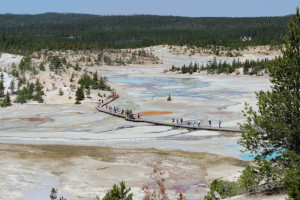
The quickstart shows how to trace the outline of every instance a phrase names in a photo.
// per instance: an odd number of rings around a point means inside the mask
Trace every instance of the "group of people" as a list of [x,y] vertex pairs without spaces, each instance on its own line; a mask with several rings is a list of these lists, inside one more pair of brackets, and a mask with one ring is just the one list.
[[103,102],[103,99],[99,98],[98,103],[98,104],[100,107],[102,103],[103,105],[104,100]]
[[126,108],[125,112],[125,116],[128,118],[133,119],[140,119],[142,117],[142,113],[140,112],[136,114],[134,114],[133,115],[132,110],[127,110]]
[[[191,126],[196,126],[196,122],[193,120],[189,121],[191,120],[189,120],[186,122],[188,126],[193,125]],[[184,121],[183,120],[181,117],[179,121],[179,117],[178,119],[177,117],[176,122],[178,126],[180,122],[181,126],[182,125]],[[197,126],[199,127],[201,126],[201,122],[199,119],[197,122]],[[210,120],[207,122],[209,123],[209,127],[212,127],[212,121]],[[175,122],[175,118],[172,118],[172,123],[174,126]],[[221,124],[222,122],[221,120],[217,121],[219,122],[219,128],[221,128]]]
[[117,96],[117,93],[114,91],[112,91],[110,96],[113,98]]
[[[133,114],[132,110],[126,109],[125,110],[121,108],[114,106],[109,106],[107,103],[105,106],[106,110],[109,110],[110,112],[117,113],[122,115],[126,115],[124,116],[131,119],[140,119],[142,117],[142,113],[140,112],[137,114]],[[113,91],[110,96],[107,97],[107,99],[109,98],[113,98],[118,97],[118,94],[114,91]],[[98,106],[101,106],[103,103],[104,102],[103,99],[99,99]]]
[[[110,98],[111,98],[115,99],[113,98],[118,97],[118,95],[114,90],[113,92],[112,90],[111,95],[109,95],[106,99],[106,100]],[[100,106],[104,103],[103,99],[99,98],[98,102],[98,106]],[[107,108],[108,108],[107,104],[106,107]]]
[[[176,120],[177,126],[180,122],[181,126],[183,123],[183,119],[181,118],[179,119],[178,117]],[[172,121],[172,124],[175,124],[175,119],[173,117]]]
[[106,110],[107,108],[110,112],[117,113],[122,115],[126,115],[124,116],[131,119],[140,119],[142,117],[142,113],[140,112],[136,114],[133,114],[132,110],[127,109],[123,109],[115,106],[110,106],[106,104]]
[[[183,118],[177,118],[176,120],[176,124],[179,125],[179,124],[182,125],[184,123]],[[193,119],[192,121],[188,120],[187,123],[187,125],[191,126],[189,125],[195,126],[196,124],[196,123]],[[198,128],[201,124],[200,119],[198,122],[197,120],[197,122]],[[175,124],[175,119],[173,117],[172,121],[172,124]]]
[[[220,120],[218,121],[219,127],[220,129],[221,127],[222,121]],[[212,127],[212,123],[210,119],[208,122],[209,122],[209,127]]]

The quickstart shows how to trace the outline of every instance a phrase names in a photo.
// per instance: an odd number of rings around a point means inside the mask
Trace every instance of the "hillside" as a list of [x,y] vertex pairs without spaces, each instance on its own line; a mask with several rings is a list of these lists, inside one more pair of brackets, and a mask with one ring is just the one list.
[[83,14],[68,14],[47,13],[35,15],[18,15],[8,14],[0,15],[0,46],[2,51],[16,51],[14,50],[30,51],[39,50],[44,48],[49,49],[91,49],[140,47],[163,44],[172,44],[181,45],[185,44],[198,46],[215,45],[231,47],[242,47],[248,45],[280,44],[283,36],[287,33],[287,24],[291,16],[277,17],[234,18],[216,17],[188,17],[166,16],[144,15],[118,16],[102,16]]

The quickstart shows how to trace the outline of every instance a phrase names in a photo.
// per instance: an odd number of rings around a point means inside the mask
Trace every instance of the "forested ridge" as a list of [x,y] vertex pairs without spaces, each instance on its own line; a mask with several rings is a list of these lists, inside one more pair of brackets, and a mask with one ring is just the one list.
[[193,45],[197,46],[216,45],[235,47],[241,47],[249,45],[263,45],[272,43],[277,44],[282,43],[282,38],[287,32],[287,25],[292,16],[274,17],[233,18],[223,17],[189,17],[167,16],[145,15],[113,16],[103,16],[83,14],[70,14],[46,13],[35,15],[18,15],[8,14],[0,15],[0,47],[2,51],[33,51],[43,49],[92,49],[115,48],[132,48],[163,44],[180,45]]

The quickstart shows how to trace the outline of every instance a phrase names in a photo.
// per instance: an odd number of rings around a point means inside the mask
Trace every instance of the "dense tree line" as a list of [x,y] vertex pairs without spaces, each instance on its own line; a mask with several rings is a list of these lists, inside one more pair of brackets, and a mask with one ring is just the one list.
[[[261,75],[267,72],[267,68],[269,64],[274,62],[274,60],[269,60],[268,58],[255,60],[250,60],[246,59],[245,62],[241,62],[238,58],[238,60],[234,59],[231,63],[225,61],[223,62],[217,62],[216,58],[214,58],[213,62],[209,63],[204,66],[204,65],[199,66],[199,64],[195,63],[190,63],[188,66],[184,65],[181,67],[176,67],[173,65],[170,70],[171,71],[177,71],[182,73],[183,74],[190,73],[188,74],[193,74],[194,72],[198,72],[205,71],[212,74],[217,73],[217,74],[224,73],[229,74],[234,72],[239,73],[238,69],[242,68],[243,70],[243,74],[248,75]],[[275,62],[277,59],[279,58],[275,58]]]
[[0,29],[4,29],[13,32],[22,31],[22,33],[37,33],[41,35],[58,34],[56,33],[64,34],[64,36],[74,36],[69,34],[70,30],[74,32],[98,30],[137,29],[213,29],[233,27],[250,27],[270,25],[281,26],[286,26],[287,23],[291,16],[277,17],[241,17],[237,18],[227,17],[189,17],[169,16],[147,15],[131,15],[123,16],[119,15],[113,16],[103,16],[83,14],[70,14],[49,13],[33,15],[22,15],[4,14],[0,15]]
[[[266,72],[267,68],[267,67],[270,63],[274,62],[274,60],[270,60],[267,58],[263,59],[253,60],[249,60],[247,59],[243,62],[234,59],[232,63],[227,63],[226,61],[217,63],[216,58],[212,63],[205,65],[207,66],[202,66],[198,69],[201,71],[206,71],[209,73],[218,73],[216,74],[224,73],[229,74],[234,72],[239,73],[239,72],[235,71],[241,68],[243,69],[243,74],[248,75],[260,75]],[[277,60],[277,58],[274,59]]]
[[121,48],[135,48],[161,44],[180,45],[192,45],[204,47],[208,45],[230,46],[231,47],[253,45],[278,44],[282,43],[282,38],[287,32],[286,26],[291,16],[279,17],[234,18],[210,18],[206,17],[198,18],[166,16],[139,15],[129,16],[104,16],[73,14],[64,14],[48,13],[40,15],[0,15],[0,50],[7,51],[34,51],[42,49],[47,49],[51,50],[60,49],[71,49],[75,50],[86,49]]

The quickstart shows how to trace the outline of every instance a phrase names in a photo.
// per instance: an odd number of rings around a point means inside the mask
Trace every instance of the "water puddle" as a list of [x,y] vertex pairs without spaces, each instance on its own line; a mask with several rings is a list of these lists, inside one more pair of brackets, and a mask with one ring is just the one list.
[[[239,158],[243,160],[250,161],[254,160],[254,158],[259,154],[251,153],[241,153],[239,156]],[[242,145],[234,144],[227,144],[229,145],[224,145],[224,147],[233,148],[240,151],[245,149],[243,148],[245,147],[240,146]],[[282,155],[279,153],[275,153],[277,152],[274,153],[270,156],[269,156],[265,159],[269,160],[276,157]]]

